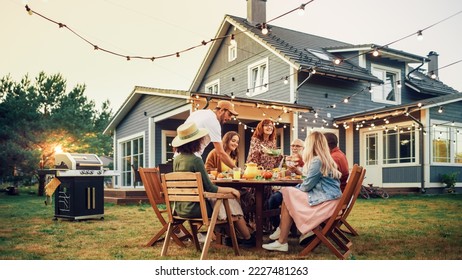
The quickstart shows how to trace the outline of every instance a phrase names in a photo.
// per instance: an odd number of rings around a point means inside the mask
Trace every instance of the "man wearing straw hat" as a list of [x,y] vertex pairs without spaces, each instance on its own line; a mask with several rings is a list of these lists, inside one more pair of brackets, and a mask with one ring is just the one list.
[[198,154],[201,155],[207,146],[212,142],[217,154],[221,161],[232,169],[232,168],[236,167],[235,163],[225,151],[222,142],[222,125],[239,114],[234,110],[234,104],[226,100],[222,100],[217,103],[216,109],[212,110],[208,109],[195,111],[186,119],[185,123],[194,122],[198,128],[205,128],[209,131],[209,135],[207,135]]

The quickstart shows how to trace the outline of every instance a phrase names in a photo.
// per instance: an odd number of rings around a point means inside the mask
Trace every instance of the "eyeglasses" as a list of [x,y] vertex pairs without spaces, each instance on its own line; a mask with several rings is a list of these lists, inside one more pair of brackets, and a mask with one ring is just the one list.
[[290,145],[290,147],[294,147],[301,148],[304,146],[298,145]]

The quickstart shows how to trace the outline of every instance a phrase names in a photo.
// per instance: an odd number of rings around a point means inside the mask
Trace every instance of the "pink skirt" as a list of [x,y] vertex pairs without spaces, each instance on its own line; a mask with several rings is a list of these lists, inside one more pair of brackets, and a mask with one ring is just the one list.
[[281,189],[281,193],[283,194],[283,201],[285,204],[299,231],[303,234],[305,234],[317,227],[321,223],[330,217],[333,213],[339,201],[339,199],[327,201],[311,207],[308,202],[308,193],[292,187],[286,187]]

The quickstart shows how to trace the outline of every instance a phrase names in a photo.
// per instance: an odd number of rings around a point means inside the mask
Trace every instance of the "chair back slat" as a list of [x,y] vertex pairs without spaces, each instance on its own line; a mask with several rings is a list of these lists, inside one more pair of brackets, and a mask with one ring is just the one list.
[[197,172],[196,173],[190,172],[172,172],[172,173],[161,174],[162,181],[162,185],[165,195],[166,204],[169,217],[173,221],[174,210],[171,205],[172,202],[195,202],[199,204],[204,225],[208,225],[209,221],[207,212],[206,201],[205,202],[201,173]]
[[157,209],[157,204],[164,204],[165,200],[162,194],[162,186],[161,186],[159,170],[156,168],[144,168],[140,167],[138,170],[147,195],[152,207]]

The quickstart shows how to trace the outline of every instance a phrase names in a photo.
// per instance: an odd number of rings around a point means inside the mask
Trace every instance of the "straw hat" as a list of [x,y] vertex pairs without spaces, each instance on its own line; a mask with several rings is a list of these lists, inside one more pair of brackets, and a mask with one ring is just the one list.
[[185,123],[181,125],[177,128],[177,136],[173,139],[172,144],[173,147],[177,147],[181,146],[185,144],[201,138],[209,133],[207,129],[205,128],[198,128],[194,122],[188,122],[190,123]]

